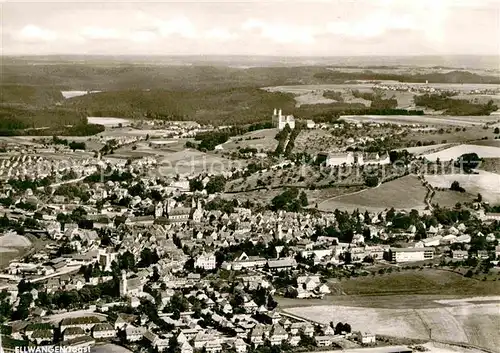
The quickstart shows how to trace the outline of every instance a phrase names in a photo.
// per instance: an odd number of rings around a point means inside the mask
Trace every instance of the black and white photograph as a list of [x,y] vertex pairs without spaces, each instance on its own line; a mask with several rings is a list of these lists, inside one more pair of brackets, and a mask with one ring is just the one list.
[[500,0],[133,0],[64,0],[44,1],[0,0],[0,353],[500,353]]

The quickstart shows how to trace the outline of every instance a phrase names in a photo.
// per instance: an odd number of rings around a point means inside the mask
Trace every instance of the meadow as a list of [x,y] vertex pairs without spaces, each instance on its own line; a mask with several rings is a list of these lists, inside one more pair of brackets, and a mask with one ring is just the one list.
[[351,210],[358,209],[363,210],[378,211],[390,208],[410,210],[415,209],[423,210],[426,206],[424,200],[427,190],[416,176],[410,175],[382,184],[378,187],[368,189],[355,193],[332,198],[319,204],[318,209],[326,211],[332,211],[336,209],[343,210]]
[[454,126],[468,127],[485,125],[484,123],[497,121],[499,117],[491,116],[453,116],[431,115],[413,115],[409,116],[399,115],[384,116],[374,115],[345,115],[340,118],[349,121],[368,123],[388,123],[404,125],[431,125]]
[[477,195],[479,192],[483,196],[483,200],[492,203],[496,203],[500,202],[500,175],[484,171],[479,171],[478,174],[457,174],[435,175],[425,175],[425,180],[434,187],[445,188],[449,188],[454,181],[459,181],[460,186],[464,188],[466,192]]
[[481,158],[500,158],[500,147],[485,146],[465,144],[455,146],[433,153],[426,154],[422,155],[428,160],[435,161],[438,159],[442,161],[456,160],[462,155],[468,153],[475,153]]

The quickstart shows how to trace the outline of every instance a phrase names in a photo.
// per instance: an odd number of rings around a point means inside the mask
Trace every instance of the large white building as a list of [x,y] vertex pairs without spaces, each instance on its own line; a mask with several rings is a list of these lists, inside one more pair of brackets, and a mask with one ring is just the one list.
[[426,260],[433,259],[434,255],[434,248],[419,247],[421,248],[390,248],[390,258],[392,262],[400,263],[401,262],[407,262],[422,261]]
[[348,152],[332,153],[320,152],[317,157],[325,162],[325,166],[329,167],[336,166],[347,165],[345,166],[354,165],[360,165],[380,164],[378,165],[390,164],[390,160],[389,155],[385,154],[381,156],[377,153],[369,154],[365,157],[363,153],[357,152]]
[[282,111],[283,110],[279,109],[280,110],[274,109],[272,119],[273,126],[278,127],[279,130],[283,130],[287,124],[292,129],[296,128],[295,127],[295,119],[293,115],[282,115]]
[[195,263],[195,267],[200,268],[202,268],[206,270],[212,270],[216,268],[216,256],[212,253],[203,253],[197,257]]

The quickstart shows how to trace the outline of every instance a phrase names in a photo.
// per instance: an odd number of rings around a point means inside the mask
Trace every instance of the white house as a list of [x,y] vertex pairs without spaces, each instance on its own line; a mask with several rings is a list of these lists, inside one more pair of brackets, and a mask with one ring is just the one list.
[[92,336],[96,339],[103,339],[112,338],[116,336],[116,332],[114,328],[111,324],[107,323],[101,323],[95,325],[92,330]]
[[376,343],[376,337],[374,334],[365,332],[358,332],[357,335],[357,341],[363,344],[372,344]]
[[132,342],[136,342],[142,339],[143,336],[146,331],[146,329],[142,327],[136,327],[132,325],[127,325],[125,332],[127,341]]

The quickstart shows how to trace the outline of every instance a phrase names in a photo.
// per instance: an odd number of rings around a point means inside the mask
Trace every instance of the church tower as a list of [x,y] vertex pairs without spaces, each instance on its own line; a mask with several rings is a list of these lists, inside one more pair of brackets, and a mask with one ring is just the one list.
[[155,217],[158,218],[162,216],[163,216],[164,210],[163,203],[160,201],[156,204],[155,209]]
[[127,275],[125,270],[122,270],[121,275],[121,279],[119,285],[120,296],[124,297],[125,296],[127,295],[127,290],[128,292],[127,285]]
[[282,227],[282,226],[279,222],[276,227],[275,234],[275,239],[278,239],[279,240],[283,238]]

